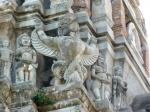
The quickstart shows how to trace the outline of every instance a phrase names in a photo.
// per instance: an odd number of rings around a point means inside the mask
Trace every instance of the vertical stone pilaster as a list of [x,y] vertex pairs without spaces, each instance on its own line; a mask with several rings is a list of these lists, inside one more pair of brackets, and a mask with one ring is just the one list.
[[90,7],[90,0],[74,0],[74,4],[73,4],[72,8],[75,13],[78,12],[84,11],[90,16],[91,16]]
[[122,36],[126,37],[127,33],[126,34],[126,30],[125,15],[125,11],[124,7],[123,2],[122,0],[116,0],[112,2],[112,12],[114,24],[113,29],[115,37]]

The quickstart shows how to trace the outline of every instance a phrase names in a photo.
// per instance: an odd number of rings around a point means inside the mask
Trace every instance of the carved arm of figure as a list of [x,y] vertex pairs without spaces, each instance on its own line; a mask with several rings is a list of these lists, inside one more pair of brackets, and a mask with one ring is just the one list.
[[37,60],[36,52],[33,50],[33,57],[31,61],[33,61],[31,62],[35,64]]
[[96,79],[104,83],[110,84],[110,81],[109,81],[105,79],[103,79],[96,75],[95,71],[96,71],[94,67],[92,69],[92,75],[91,73],[92,78]]
[[12,62],[13,61],[14,53],[13,51],[10,51],[10,61]]
[[18,57],[19,56],[21,56],[21,50],[22,49],[18,48],[15,53],[15,57],[16,55],[17,57],[14,58],[18,61],[22,61],[22,58]]
[[56,37],[51,37],[46,35],[43,29],[44,28],[38,27],[36,27],[36,30],[39,36],[39,37],[43,43],[47,45],[53,47],[51,46],[56,46],[58,43],[58,38]]
[[96,49],[97,39],[96,38],[92,36],[91,41],[89,45],[85,44],[86,46],[85,45],[85,50],[84,54],[89,55],[93,53]]

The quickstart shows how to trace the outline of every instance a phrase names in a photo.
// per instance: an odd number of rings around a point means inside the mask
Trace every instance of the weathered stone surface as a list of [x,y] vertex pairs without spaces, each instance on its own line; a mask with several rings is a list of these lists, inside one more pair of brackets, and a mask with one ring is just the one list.
[[97,100],[99,101],[95,101],[96,109],[103,112],[115,112],[114,108],[113,107],[113,106],[109,100]]
[[[90,112],[96,112],[95,106],[94,103],[89,96],[86,90],[82,84],[83,83],[76,82],[78,83],[76,83],[71,86],[71,84],[67,84],[54,87],[51,87],[45,88],[41,91],[42,95],[51,100],[55,102],[56,103],[52,106],[46,105],[48,106],[39,106],[39,111],[46,112],[46,111],[50,111],[55,112],[55,110],[57,111],[66,110],[61,108],[65,108],[68,107],[68,109],[71,108],[80,108],[82,110],[84,107],[85,108],[83,112],[87,110],[87,112],[89,111]],[[69,87],[67,88],[69,89],[63,90],[62,91],[57,93],[57,91],[63,88],[65,86]],[[71,107],[74,106],[76,107]],[[82,106],[83,108],[81,108]],[[78,105],[80,106],[77,106]],[[60,109],[62,110],[59,110]]]
[[[15,59],[17,52],[14,53],[11,68],[7,62],[11,60],[5,60],[5,58],[10,55],[8,53],[6,57],[2,52],[4,44],[0,43],[1,52],[0,61],[1,63],[5,61],[0,68],[4,73],[4,74],[0,72],[0,112],[68,112],[74,112],[78,111],[85,112],[128,112],[132,111],[128,106],[131,104],[134,97],[140,94],[148,93],[150,90],[150,82],[148,79],[149,70],[148,49],[146,34],[145,23],[140,11],[138,10],[139,0],[47,0],[46,4],[47,8],[43,7],[43,0],[0,0],[0,39],[7,37],[9,38],[12,51],[18,51],[18,44],[22,48],[20,51],[20,64],[18,67]],[[114,65],[122,67],[123,77],[117,77],[117,84],[114,84],[114,79],[112,82],[113,70]],[[144,108],[139,108],[135,111],[149,111],[149,102],[145,100],[140,103],[136,100],[138,106],[143,106]],[[31,36],[32,42],[31,46],[22,44],[29,42],[30,38],[26,38],[20,41],[18,36],[25,33]],[[40,66],[38,68],[33,70],[33,67],[36,63],[33,57],[33,47],[39,52],[37,55],[37,62]],[[108,97],[112,93],[110,89],[111,86],[116,89],[117,95],[113,93],[113,97]],[[110,102],[116,95],[116,101],[113,106]],[[18,72],[19,70],[19,77],[24,81],[17,81],[16,84],[14,79],[18,79]],[[29,60],[25,62],[23,56],[27,56]],[[37,80],[29,77],[35,76],[36,73]],[[43,88],[37,91],[36,86]],[[97,60],[99,53],[101,54],[98,61]],[[113,110],[116,106],[121,107]],[[43,75],[43,80],[41,79],[41,75]],[[127,103],[125,108],[124,102]],[[4,77],[6,73],[8,77]],[[123,85],[123,81],[127,83]],[[32,82],[37,82],[37,86],[36,84]],[[26,34],[25,37],[29,37]],[[127,90],[126,87],[127,84],[128,84]]]

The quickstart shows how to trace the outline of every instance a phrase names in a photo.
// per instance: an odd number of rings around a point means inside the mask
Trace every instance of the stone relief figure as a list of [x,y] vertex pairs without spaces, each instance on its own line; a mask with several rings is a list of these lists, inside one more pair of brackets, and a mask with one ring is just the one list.
[[29,36],[29,34],[28,36],[25,32],[25,34],[22,34],[18,37],[17,42],[16,57],[17,58],[15,58],[18,63],[17,62],[16,78],[16,83],[24,82],[29,81],[33,81],[31,82],[36,83],[36,67],[37,69],[36,59],[37,59],[35,50],[32,48],[31,47],[31,40]]
[[135,26],[134,23],[130,22],[129,24],[128,22],[127,29],[127,39],[128,43],[134,47],[137,51],[139,54],[140,52],[140,56],[142,54],[141,51],[141,43],[139,35]]
[[110,74],[109,76],[106,72],[106,64],[104,59],[100,53],[98,59],[96,62],[92,67],[91,70],[91,75],[92,79],[91,90],[95,97],[95,100],[104,100],[108,99],[109,101],[110,95],[110,91],[111,93],[110,86]]
[[13,55],[13,52],[10,48],[10,42],[8,38],[6,37],[2,40],[1,44],[0,53],[0,67],[1,71],[0,75],[2,75],[6,76],[10,81],[11,79],[10,75],[11,69]]
[[112,90],[113,88],[112,101],[113,105],[117,108],[115,109],[122,109],[127,107],[126,93],[127,91],[127,83],[124,81],[123,80],[122,68],[119,66],[118,66],[114,68],[114,75],[112,85],[113,83],[112,87],[113,85]]
[[87,76],[87,71],[84,65],[92,65],[97,60],[99,53],[98,54],[97,44],[96,46],[97,41],[93,36],[91,39],[89,45],[81,40],[80,38],[79,31],[79,26],[77,22],[76,18],[73,14],[69,13],[70,14],[65,15],[62,21],[59,23],[58,28],[58,37],[51,37],[46,35],[42,26],[41,23],[37,22],[36,28],[32,33],[32,43],[35,49],[40,53],[46,56],[52,57],[57,59],[57,61],[53,63],[52,70],[54,75],[55,81],[55,85],[59,85],[64,83],[68,83],[80,81],[84,82]]

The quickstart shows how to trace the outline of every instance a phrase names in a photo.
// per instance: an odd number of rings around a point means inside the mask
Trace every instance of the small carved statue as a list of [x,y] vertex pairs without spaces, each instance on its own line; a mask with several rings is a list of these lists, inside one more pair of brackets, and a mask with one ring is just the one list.
[[58,32],[59,37],[53,37],[47,36],[44,32],[44,30],[40,23],[37,23],[35,27],[37,28],[32,32],[32,43],[34,48],[40,53],[46,56],[52,57],[57,59],[57,60],[53,65],[52,69],[55,79],[55,85],[59,85],[63,83],[60,82],[64,82],[67,83],[80,81],[84,82],[87,76],[87,72],[85,67],[83,66],[86,65],[90,65],[94,64],[97,59],[99,54],[98,51],[97,44],[96,46],[97,41],[94,37],[92,38],[91,39],[89,45],[81,40],[80,38],[79,31],[79,26],[77,22],[76,17],[72,14],[70,13],[63,17],[65,18],[59,23]]
[[35,50],[32,48],[31,47],[31,40],[29,36],[25,33],[25,34],[20,35],[17,40],[18,42],[18,46],[17,46],[18,48],[16,50],[16,61],[18,61],[16,73],[16,81],[17,83],[21,82],[32,81],[34,83],[36,83],[36,67],[37,69],[36,59],[37,59]]
[[112,82],[113,86],[112,84],[113,88],[112,86],[113,92],[113,94],[112,99],[113,97],[112,101],[113,105],[117,108],[115,109],[122,109],[127,107],[126,93],[127,91],[127,83],[124,81],[123,80],[122,68],[119,66],[114,68],[114,72],[113,83]]
[[97,61],[92,67],[91,70],[92,81],[93,81],[91,86],[91,90],[95,97],[95,100],[103,100],[108,99],[109,101],[110,95],[110,91],[111,93],[110,86],[110,74],[109,76],[106,72],[106,64],[104,59],[100,53]]
[[1,71],[0,75],[4,75],[5,76],[10,80],[11,80],[10,74],[11,70],[12,60],[13,56],[13,52],[10,48],[10,42],[8,38],[6,37],[2,40],[1,44],[2,42],[2,45],[0,49],[0,65],[1,69],[0,67]]

